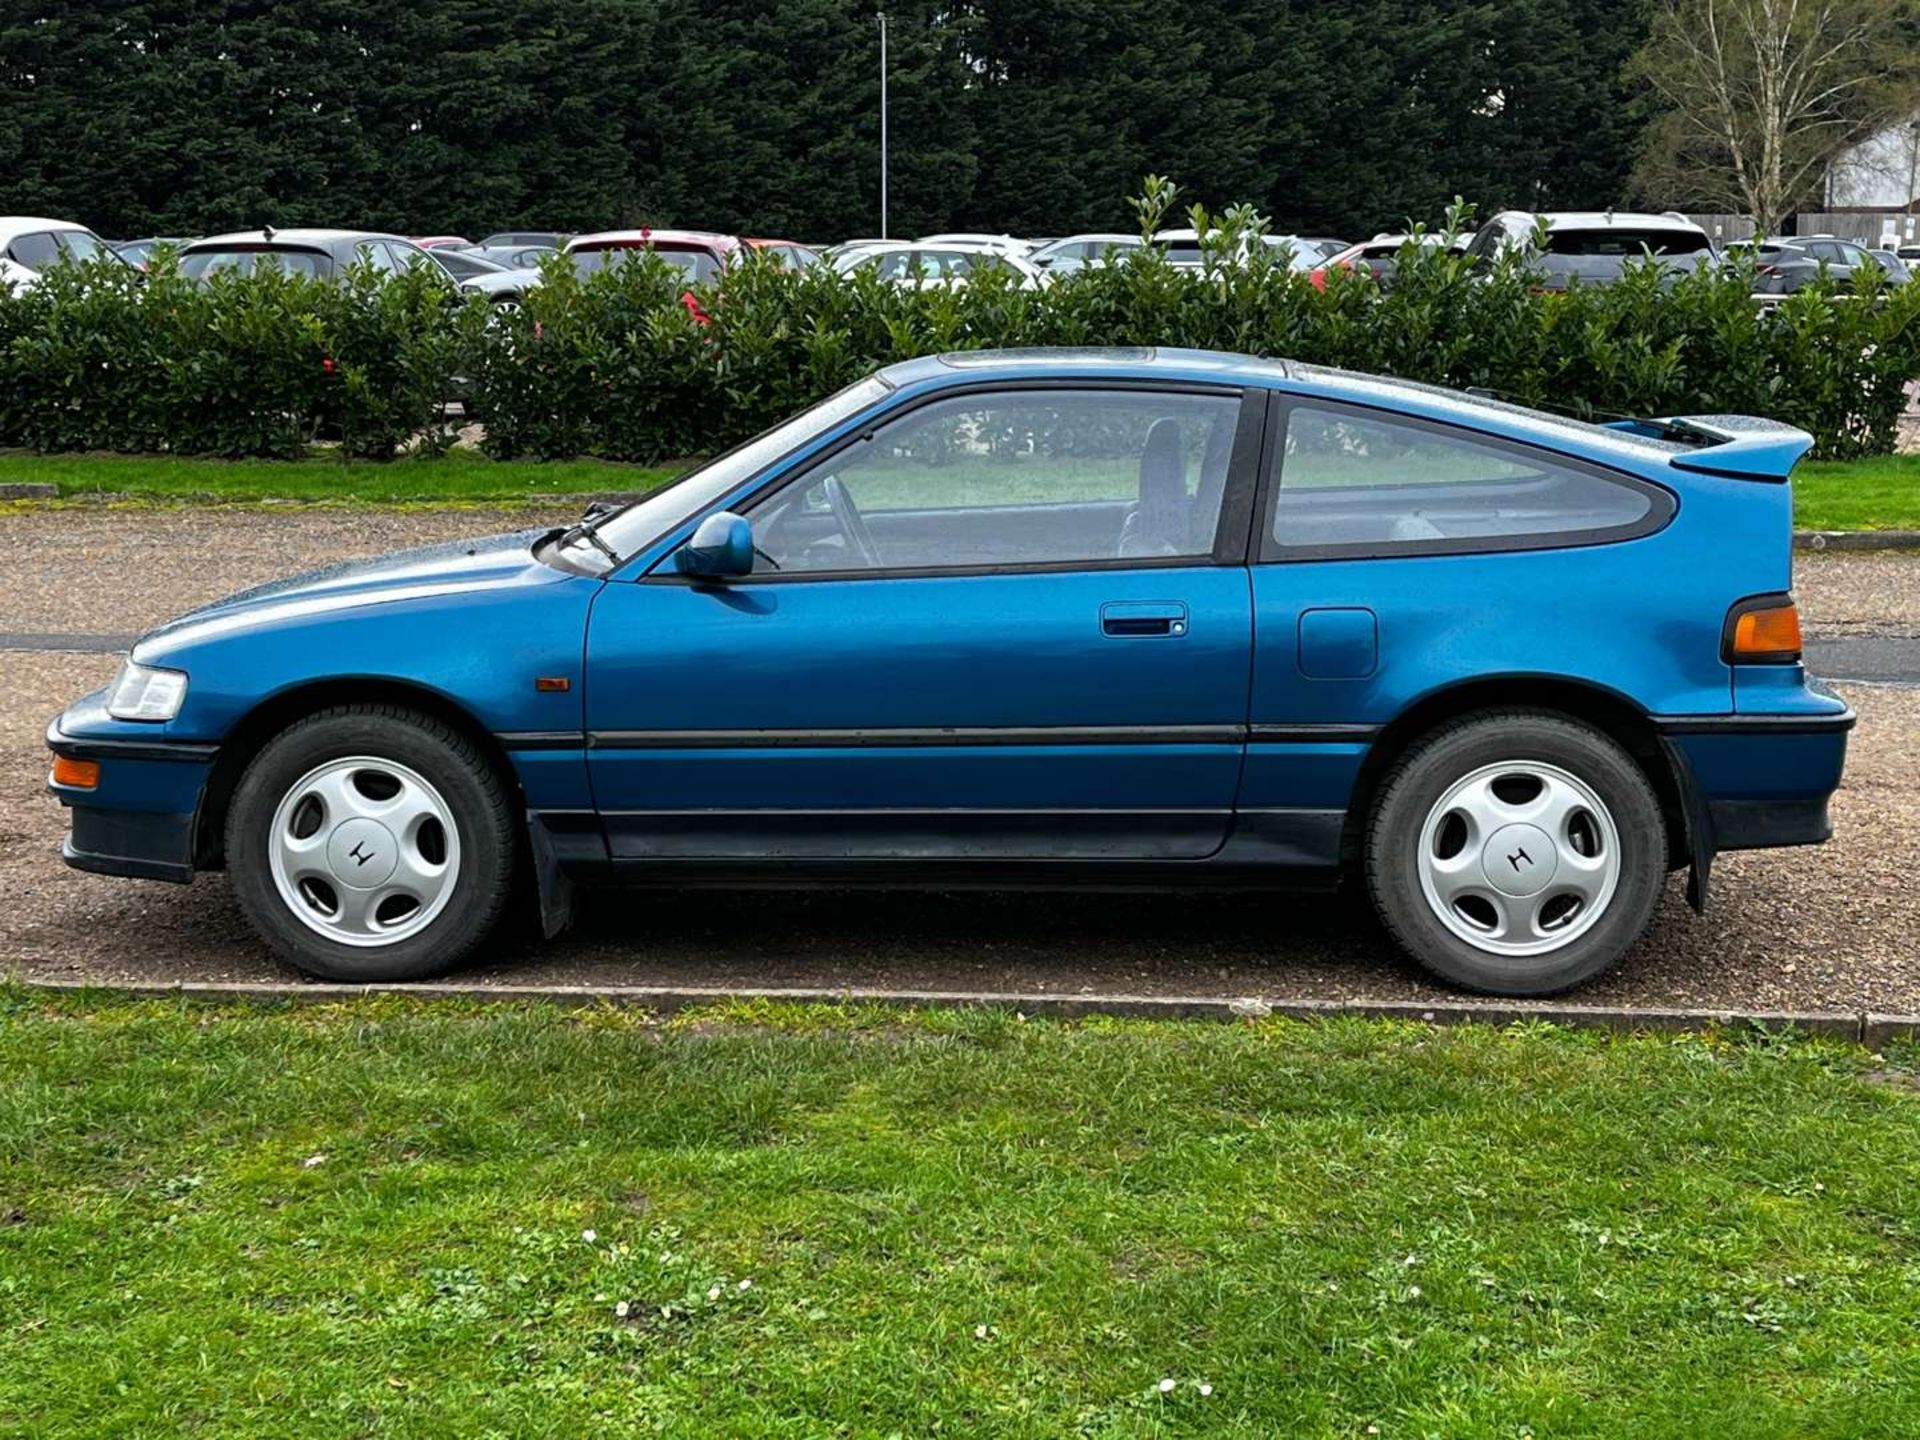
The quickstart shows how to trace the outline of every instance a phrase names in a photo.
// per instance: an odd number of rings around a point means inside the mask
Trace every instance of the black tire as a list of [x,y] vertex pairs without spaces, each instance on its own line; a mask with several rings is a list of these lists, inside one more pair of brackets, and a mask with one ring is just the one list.
[[[238,785],[228,813],[225,848],[230,879],[242,909],[272,950],[293,965],[320,978],[350,982],[405,981],[443,973],[470,955],[494,931],[511,896],[518,833],[507,788],[471,739],[437,719],[398,706],[366,704],[334,707],[305,718],[278,734],[253,758]],[[459,860],[453,892],[437,915],[418,932],[377,949],[344,944],[319,933],[293,913],[275,885],[269,858],[269,833],[276,808],[290,787],[327,760],[363,755],[389,759],[414,770],[440,791],[458,830]]]
[[[1580,985],[1613,965],[1642,934],[1658,901],[1668,861],[1666,830],[1659,800],[1637,762],[1607,735],[1565,716],[1547,711],[1480,712],[1449,723],[1419,739],[1398,759],[1383,780],[1367,828],[1363,869],[1376,910],[1391,936],[1413,959],[1449,984],[1472,991],[1514,997],[1549,995]],[[1443,923],[1422,888],[1418,848],[1429,813],[1453,785],[1479,769],[1508,761],[1537,762],[1565,771],[1588,786],[1610,813],[1619,838],[1620,868],[1612,899],[1587,929],[1557,949],[1531,956],[1500,955],[1471,944]]]

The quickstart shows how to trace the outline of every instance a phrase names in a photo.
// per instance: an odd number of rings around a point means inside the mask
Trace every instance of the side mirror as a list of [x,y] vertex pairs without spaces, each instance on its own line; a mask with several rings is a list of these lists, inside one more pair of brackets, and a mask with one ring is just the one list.
[[751,524],[745,517],[731,512],[722,511],[709,516],[701,522],[688,542],[676,552],[675,561],[678,573],[712,579],[723,579],[743,576],[753,571],[754,547]]

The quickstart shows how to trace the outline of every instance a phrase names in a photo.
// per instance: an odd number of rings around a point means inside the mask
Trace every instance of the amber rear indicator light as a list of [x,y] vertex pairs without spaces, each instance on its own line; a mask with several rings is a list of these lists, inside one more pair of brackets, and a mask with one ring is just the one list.
[[68,788],[91,789],[96,787],[99,780],[100,766],[98,761],[80,760],[57,754],[53,761],[51,776],[52,783]]
[[1791,595],[1758,596],[1740,602],[1729,612],[1723,640],[1723,655],[1729,664],[1797,663],[1802,658],[1802,637],[1797,609]]

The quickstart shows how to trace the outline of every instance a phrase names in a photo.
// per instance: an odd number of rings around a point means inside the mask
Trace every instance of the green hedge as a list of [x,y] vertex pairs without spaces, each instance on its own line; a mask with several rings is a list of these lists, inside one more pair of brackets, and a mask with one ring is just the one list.
[[[1619,284],[1542,294],[1523,258],[1475,271],[1460,257],[1435,248],[1403,253],[1393,285],[1336,273],[1323,291],[1277,264],[1217,265],[1204,274],[1177,270],[1149,252],[1029,292],[989,275],[961,289],[913,291],[871,278],[750,261],[699,295],[705,323],[684,304],[681,276],[652,257],[582,278],[556,260],[521,311],[497,314],[476,298],[461,304],[424,272],[383,283],[370,273],[329,285],[271,272],[196,285],[163,268],[144,283],[112,265],[64,269],[0,304],[0,445],[48,450],[114,450],[269,456],[296,453],[316,438],[337,438],[353,456],[387,458],[409,443],[441,447],[452,437],[443,402],[459,394],[487,424],[486,450],[500,457],[647,460],[719,451],[885,363],[951,349],[1045,345],[1168,345],[1283,356],[1448,385],[1483,387],[1511,400],[1590,415],[1734,412],[1768,415],[1809,429],[1831,459],[1891,451],[1908,381],[1920,373],[1920,285],[1893,288],[1870,276],[1848,289],[1813,288],[1770,308],[1754,304],[1746,277],[1703,268],[1665,287],[1650,266]],[[1225,245],[1245,218],[1227,216]]]

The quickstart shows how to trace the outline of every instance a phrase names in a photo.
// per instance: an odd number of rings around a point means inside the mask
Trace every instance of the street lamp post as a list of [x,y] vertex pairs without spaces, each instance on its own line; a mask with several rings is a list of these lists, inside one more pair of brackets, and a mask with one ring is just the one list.
[[888,93],[887,58],[887,17],[883,10],[878,15],[880,46],[880,215],[879,234],[882,239],[888,238]]

